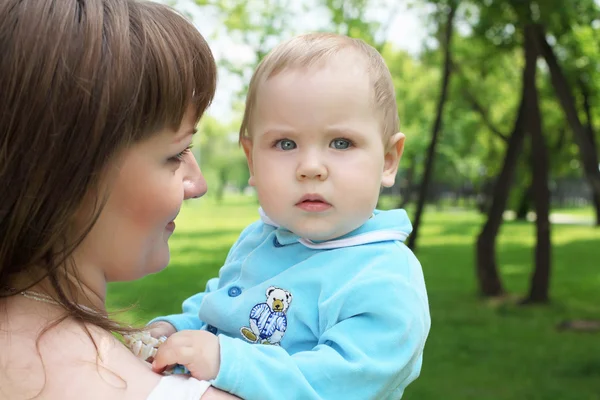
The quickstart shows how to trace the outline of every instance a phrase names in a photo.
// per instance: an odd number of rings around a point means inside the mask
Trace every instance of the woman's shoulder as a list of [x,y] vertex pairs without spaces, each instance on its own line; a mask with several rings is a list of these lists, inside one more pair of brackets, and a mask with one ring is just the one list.
[[[65,325],[62,331],[58,330],[47,338],[46,348],[54,350],[49,350],[49,365],[61,365],[62,373],[56,374],[55,378],[57,391],[66,384],[72,384],[76,380],[71,391],[74,399],[86,398],[136,400],[146,399],[155,386],[159,383],[160,376],[151,371],[149,364],[138,359],[120,342],[110,333],[93,326],[82,327],[75,323]],[[81,393],[87,393],[82,398]]]
[[3,350],[0,360],[0,388],[0,398],[20,398],[59,399],[63,400],[78,399],[145,400],[159,382],[160,376],[152,372],[147,364],[139,360],[111,334],[93,326],[86,329],[76,321],[66,320],[48,330],[40,336],[42,330],[35,320],[28,321],[20,319],[16,324],[9,325],[9,329],[0,334],[0,344]]

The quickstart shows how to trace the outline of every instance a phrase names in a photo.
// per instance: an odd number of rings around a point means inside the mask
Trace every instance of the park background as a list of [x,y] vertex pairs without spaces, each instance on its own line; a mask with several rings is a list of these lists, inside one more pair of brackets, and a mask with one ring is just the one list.
[[194,149],[210,188],[205,198],[186,202],[177,220],[177,229],[170,241],[171,263],[166,270],[138,281],[110,284],[108,297],[111,310],[128,309],[117,316],[131,323],[143,324],[154,316],[179,312],[182,300],[203,289],[208,278],[215,276],[242,228],[258,218],[256,197],[247,184],[248,174],[242,150],[236,145],[244,97],[253,68],[277,42],[306,31],[332,31],[363,39],[382,52],[394,78],[402,131],[408,136],[395,187],[383,192],[379,208],[406,207],[415,228],[408,242],[422,263],[429,294],[432,322],[421,377],[407,388],[404,400],[587,400],[600,399],[600,166],[598,156],[600,133],[600,3],[596,0],[266,0],[260,1],[182,0],[169,2],[188,16],[209,41],[219,64],[219,87],[214,104],[200,123]]

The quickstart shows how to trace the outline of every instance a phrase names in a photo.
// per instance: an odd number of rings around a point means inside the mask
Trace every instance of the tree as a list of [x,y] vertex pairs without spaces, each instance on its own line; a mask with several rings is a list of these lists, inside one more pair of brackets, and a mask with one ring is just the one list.
[[582,124],[577,110],[574,96],[570,85],[562,69],[552,48],[547,41],[544,27],[538,23],[535,31],[538,45],[541,53],[546,61],[549,69],[552,83],[565,115],[568,122],[574,135],[575,141],[578,145],[584,172],[593,193],[594,199],[596,200],[597,218],[597,224],[600,225],[600,194],[600,173],[598,156],[591,129],[591,124],[587,128]]
[[536,57],[531,41],[525,40],[523,46],[525,64],[523,71],[521,99],[511,133],[509,137],[504,160],[501,170],[494,184],[491,204],[486,221],[476,240],[476,273],[478,280],[480,294],[487,297],[494,296],[500,296],[504,294],[504,289],[499,276],[496,259],[496,239],[502,220],[516,168],[519,155],[521,151],[526,131],[524,126],[528,91],[535,83]]
[[[529,295],[523,303],[542,303],[548,301],[551,257],[551,247],[549,213],[549,206],[550,192],[548,186],[548,158],[545,139],[542,130],[542,121],[540,111],[538,93],[535,78],[536,67],[531,78],[525,81],[526,99],[525,103],[526,123],[526,128],[531,138],[532,166],[533,173],[532,188],[536,214],[536,234],[537,238],[535,252],[535,265],[530,287]],[[526,57],[530,59],[529,63],[536,63],[538,56],[538,51],[536,43],[536,34],[534,25],[528,25],[525,29],[525,41]]]
[[[521,101],[507,147],[501,171],[494,184],[491,202],[486,221],[477,237],[476,246],[476,273],[478,280],[480,294],[487,297],[504,295],[504,290],[498,272],[496,257],[496,238],[501,224],[517,162],[525,134],[523,123],[525,111],[525,85],[523,85]],[[531,65],[526,65],[523,74],[523,83],[531,74]]]
[[443,40],[444,62],[442,79],[435,120],[432,129],[432,134],[431,141],[428,148],[425,164],[425,171],[420,185],[419,194],[415,216],[413,220],[413,232],[409,237],[407,243],[408,247],[415,251],[417,242],[421,219],[427,195],[428,188],[432,175],[436,148],[442,124],[443,114],[447,96],[451,72],[451,42],[454,29],[454,19],[458,5],[454,0],[451,0],[447,6],[443,6],[447,12],[447,18],[444,31]]

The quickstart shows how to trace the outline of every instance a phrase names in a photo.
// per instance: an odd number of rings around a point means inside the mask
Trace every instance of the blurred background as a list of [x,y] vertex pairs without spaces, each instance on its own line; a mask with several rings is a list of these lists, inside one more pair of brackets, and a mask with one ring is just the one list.
[[415,229],[408,242],[423,266],[430,299],[432,329],[427,343],[421,377],[407,388],[404,399],[575,400],[600,399],[600,161],[600,0],[273,0],[269,1],[181,0],[168,2],[191,18],[213,47],[220,69],[217,98],[200,124],[194,151],[210,186],[206,197],[184,204],[171,245],[171,264],[165,271],[135,282],[110,284],[108,297],[113,311],[134,305],[119,317],[141,325],[155,316],[179,312],[183,299],[203,289],[208,278],[215,276],[242,228],[258,218],[256,196],[247,185],[248,175],[245,159],[237,141],[245,94],[252,70],[277,42],[306,31],[332,31],[363,39],[381,51],[394,78],[402,131],[408,136],[395,187],[383,192],[379,208],[407,208]]

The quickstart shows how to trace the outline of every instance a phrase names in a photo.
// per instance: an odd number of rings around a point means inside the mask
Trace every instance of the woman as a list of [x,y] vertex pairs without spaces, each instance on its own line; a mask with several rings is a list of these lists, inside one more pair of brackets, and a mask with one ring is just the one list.
[[108,318],[105,309],[106,282],[137,279],[166,267],[169,259],[168,239],[175,228],[174,221],[183,200],[204,195],[207,186],[189,149],[195,126],[214,96],[217,70],[208,44],[190,23],[164,5],[128,0],[3,0],[0,5],[0,183],[3,189],[0,206],[0,399],[189,399],[234,398],[203,382],[181,377],[161,378],[111,335],[129,332]]

